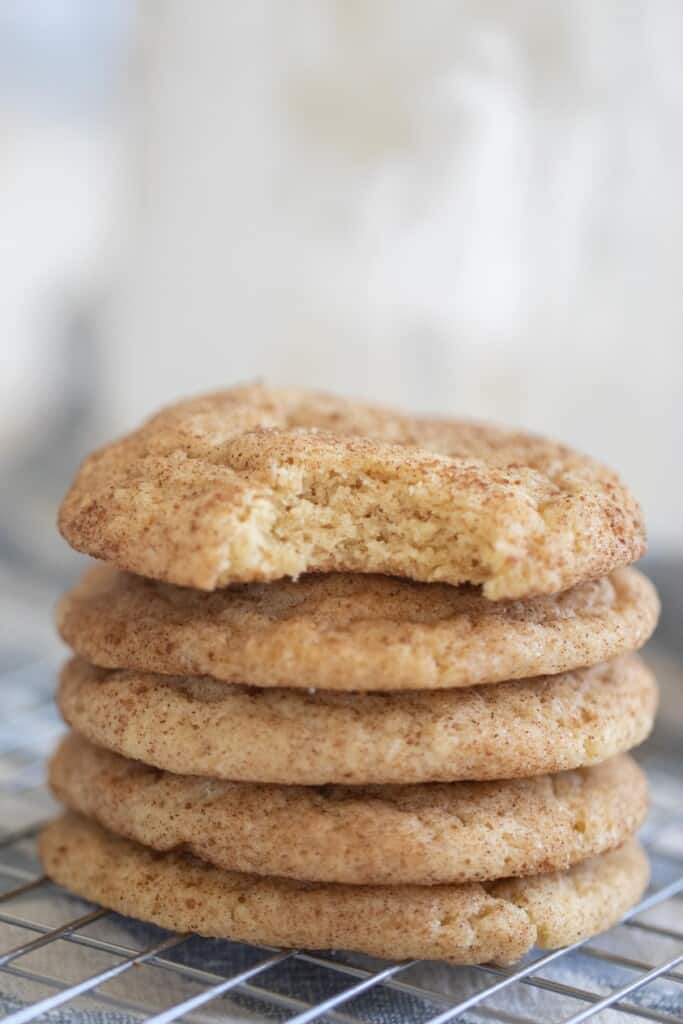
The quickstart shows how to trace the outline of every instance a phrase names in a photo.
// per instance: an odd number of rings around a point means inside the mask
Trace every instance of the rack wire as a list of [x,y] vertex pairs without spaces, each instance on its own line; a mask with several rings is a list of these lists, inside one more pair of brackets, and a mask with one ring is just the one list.
[[639,1020],[673,1024],[683,1020],[683,769],[676,761],[651,758],[648,764],[654,806],[644,835],[654,869],[651,890],[618,927],[594,939],[551,953],[532,952],[520,965],[456,968],[440,964],[379,962],[351,954],[278,950],[168,933],[97,908],[64,892],[43,876],[36,856],[35,837],[55,808],[45,788],[44,758],[63,728],[52,703],[53,671],[50,665],[33,665],[1,679],[4,715],[0,728],[0,1011],[6,1024],[24,1024],[41,1018],[65,1024],[168,1024],[181,1019],[200,1023],[274,1021],[301,1024],[322,1020],[348,1024],[446,1024],[455,1020],[472,1024],[576,1024],[588,1020],[614,1024]]

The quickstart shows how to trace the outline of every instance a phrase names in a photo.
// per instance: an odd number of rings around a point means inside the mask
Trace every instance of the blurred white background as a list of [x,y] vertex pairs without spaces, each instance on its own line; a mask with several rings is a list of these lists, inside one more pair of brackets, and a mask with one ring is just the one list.
[[53,509],[83,451],[178,395],[261,376],[275,383],[314,385],[422,409],[504,420],[556,435],[615,465],[643,499],[655,553],[683,548],[683,474],[680,470],[683,297],[683,6],[676,0],[579,0],[563,6],[544,0],[289,0],[161,0],[155,3],[130,0],[5,0],[0,7],[0,362],[0,464],[5,494],[0,540],[7,572],[30,561],[63,574],[66,554],[53,539]]

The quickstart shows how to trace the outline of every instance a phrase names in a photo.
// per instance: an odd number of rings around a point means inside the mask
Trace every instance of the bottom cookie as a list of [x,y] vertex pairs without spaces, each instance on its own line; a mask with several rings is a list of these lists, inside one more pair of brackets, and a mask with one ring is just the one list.
[[48,825],[40,836],[40,854],[47,875],[79,895],[125,915],[137,917],[168,929],[262,945],[301,948],[339,948],[391,959],[430,959],[466,964],[496,960],[509,963],[523,956],[534,944],[553,949],[609,928],[639,899],[648,881],[647,857],[634,840],[562,872],[481,884],[418,886],[357,886],[344,884],[300,882],[220,870],[184,853],[158,853],[114,835],[79,815],[69,813]]

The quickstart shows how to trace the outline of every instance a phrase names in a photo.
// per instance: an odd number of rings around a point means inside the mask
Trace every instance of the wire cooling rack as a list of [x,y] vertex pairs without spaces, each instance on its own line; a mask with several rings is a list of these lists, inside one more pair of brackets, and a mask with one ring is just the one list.
[[118,916],[67,894],[43,877],[35,851],[36,832],[55,809],[44,785],[44,758],[62,730],[51,699],[54,675],[50,665],[34,665],[1,678],[3,718],[0,727],[0,1013],[7,1024],[18,1024],[39,1019],[80,1024],[163,1024],[182,1019],[200,1022],[333,1021],[343,1024],[444,1024],[455,1021],[513,1024],[577,1024],[588,1019],[613,1024],[641,1019],[672,1024],[683,1020],[683,786],[680,765],[673,760],[648,759],[654,806],[644,836],[652,860],[653,880],[649,893],[623,923],[595,939],[549,954],[534,952],[516,967],[455,968],[441,964],[380,962],[349,954],[284,951],[172,934]]

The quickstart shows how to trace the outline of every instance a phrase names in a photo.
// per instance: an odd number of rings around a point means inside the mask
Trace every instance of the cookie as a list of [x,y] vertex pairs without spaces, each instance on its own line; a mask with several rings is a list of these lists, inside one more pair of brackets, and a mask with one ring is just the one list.
[[568,869],[573,864],[620,845],[640,826],[647,810],[646,778],[627,754],[595,767],[548,776],[498,782],[438,783],[408,786],[314,788],[226,782],[163,772],[94,746],[73,732],[63,740],[50,765],[50,786],[58,800],[115,833],[160,851],[183,849],[220,868],[256,874],[352,884],[425,884],[479,881]]
[[564,945],[611,927],[639,898],[648,882],[647,858],[635,842],[587,861],[567,871],[502,882],[440,886],[362,886],[304,882],[223,871],[182,852],[161,854],[110,833],[82,817],[70,814],[48,825],[40,836],[40,856],[47,875],[77,894],[123,914],[133,916],[171,930],[270,946],[319,949],[340,948],[397,960],[418,958],[456,963],[511,962],[525,954],[535,942],[550,948]]
[[530,435],[464,421],[424,419],[332,396],[254,385],[197,398],[168,407],[131,434],[94,453],[84,462],[60,509],[59,528],[73,547],[141,575],[209,591],[233,582],[269,581],[310,572],[375,572],[430,582],[482,584],[486,598],[500,599],[558,592],[584,580],[599,577],[640,557],[646,546],[639,505],[613,472],[565,447]]
[[102,667],[131,668],[170,674],[207,675],[231,682],[255,685],[368,691],[379,690],[450,688],[560,672],[597,663],[642,646],[655,628],[659,607],[653,584],[634,569],[616,570],[611,576],[580,584],[560,594],[518,601],[490,602],[477,590],[370,575],[331,574],[263,584],[238,585],[209,594],[147,580],[102,564],[89,570],[79,584],[60,600],[57,617],[61,637],[83,658]]
[[369,694],[240,687],[203,677],[163,676],[131,670],[105,670],[76,659],[67,664],[61,676],[57,702],[66,721],[91,742],[165,770],[228,780],[313,785],[332,783],[370,784],[499,779],[543,774],[599,763],[638,744],[649,733],[656,707],[656,683],[638,655],[627,655],[596,667],[553,676],[462,689]]

